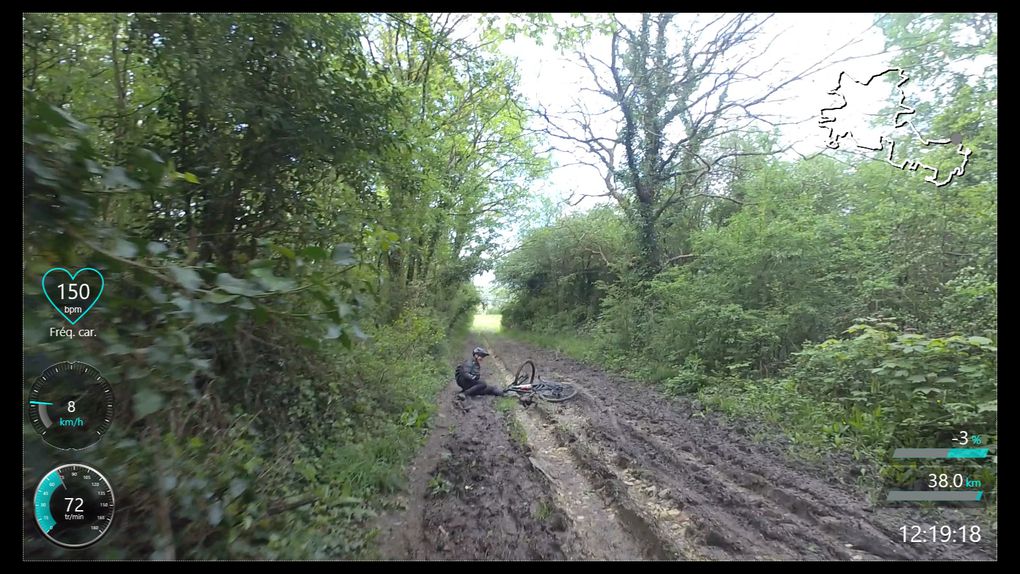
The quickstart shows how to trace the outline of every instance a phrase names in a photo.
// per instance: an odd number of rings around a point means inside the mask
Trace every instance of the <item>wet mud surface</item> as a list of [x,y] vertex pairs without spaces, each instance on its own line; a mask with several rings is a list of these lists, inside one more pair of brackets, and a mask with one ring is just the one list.
[[[505,560],[995,560],[995,538],[981,513],[967,509],[923,509],[872,505],[847,479],[854,471],[852,463],[833,460],[814,465],[789,459],[782,445],[754,442],[744,426],[701,411],[688,401],[669,399],[645,384],[623,379],[548,351],[502,337],[486,335],[484,341],[492,355],[482,366],[487,381],[502,386],[525,360],[534,360],[543,379],[574,384],[582,390],[570,402],[522,404],[490,396],[457,401],[453,381],[440,399],[440,413],[428,443],[412,467],[405,512],[385,520],[381,546],[384,559]],[[901,526],[980,524],[982,543],[903,542]]]
[[409,478],[410,487],[403,514],[385,518],[380,541],[382,558],[424,560],[567,560],[561,547],[569,526],[552,501],[548,479],[533,467],[529,455],[530,447],[514,440],[508,416],[496,408],[497,397],[487,396],[475,397],[462,401],[455,399],[459,389],[452,381],[441,395],[438,415],[428,443],[412,465]]

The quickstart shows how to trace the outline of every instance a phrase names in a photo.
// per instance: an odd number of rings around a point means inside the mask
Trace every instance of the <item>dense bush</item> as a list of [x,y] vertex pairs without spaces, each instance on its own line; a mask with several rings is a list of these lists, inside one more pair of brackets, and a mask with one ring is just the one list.
[[902,445],[921,444],[946,445],[960,429],[994,429],[996,418],[996,369],[997,349],[991,340],[981,336],[934,338],[916,333],[904,333],[887,320],[871,324],[855,325],[846,332],[854,337],[846,340],[831,339],[797,354],[797,361],[786,374],[798,382],[798,390],[806,395],[836,402],[846,412],[865,412],[865,418],[881,420],[884,434]]
[[[446,363],[480,298],[469,279],[482,269],[505,217],[513,217],[530,180],[541,166],[515,100],[517,76],[493,44],[477,50],[436,17],[344,14],[131,14],[26,14],[24,23],[25,385],[58,360],[80,360],[96,366],[113,383],[118,405],[112,429],[89,457],[117,483],[118,527],[109,542],[78,553],[76,558],[327,559],[362,557],[371,551],[369,518],[387,503],[430,421],[436,392],[449,377]],[[57,319],[40,291],[39,279],[49,267],[101,269],[106,285],[101,301],[79,325],[96,330],[96,338],[60,339],[47,335]],[[38,473],[54,459],[26,426],[25,485],[27,509]],[[29,536],[25,554],[43,558],[66,554]]]
[[496,267],[496,279],[510,291],[509,301],[502,308],[504,327],[537,331],[556,331],[562,328],[577,329],[595,320],[608,285],[614,284],[637,253],[629,242],[632,238],[619,214],[614,209],[599,207],[583,214],[567,216],[558,221],[555,226],[539,228],[528,234],[520,247],[512,252]]

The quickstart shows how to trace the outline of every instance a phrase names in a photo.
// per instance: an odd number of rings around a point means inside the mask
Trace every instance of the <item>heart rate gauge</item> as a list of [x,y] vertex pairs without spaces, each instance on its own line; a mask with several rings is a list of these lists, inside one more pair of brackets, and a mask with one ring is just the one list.
[[105,287],[105,279],[99,270],[89,267],[80,269],[72,274],[69,270],[61,267],[56,267],[47,271],[42,278],[42,284],[44,295],[60,316],[73,325],[86,316],[96,304],[101,296]]
[[44,536],[53,543],[66,548],[83,548],[93,544],[104,536],[112,523],[115,509],[114,493],[108,480],[96,469],[84,464],[65,464],[54,469],[45,475],[37,486],[33,500],[35,522]]
[[32,386],[29,396],[28,412],[33,426],[46,443],[57,448],[67,450],[82,450],[98,442],[110,427],[114,412],[114,396],[111,385],[93,366],[80,362],[62,362],[50,367],[40,375]]

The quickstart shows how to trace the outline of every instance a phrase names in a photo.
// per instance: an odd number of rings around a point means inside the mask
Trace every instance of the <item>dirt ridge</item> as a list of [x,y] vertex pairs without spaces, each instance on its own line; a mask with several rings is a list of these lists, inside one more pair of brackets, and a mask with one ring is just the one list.
[[[383,558],[448,560],[996,560],[995,538],[977,509],[940,509],[934,513],[917,509],[875,506],[841,478],[852,471],[840,462],[816,467],[785,457],[781,445],[756,443],[734,424],[697,410],[689,401],[674,401],[651,388],[503,336],[475,335],[493,353],[482,369],[488,383],[502,386],[525,360],[534,360],[543,379],[574,383],[580,390],[575,399],[562,403],[537,402],[529,407],[488,396],[456,400],[457,387],[452,380],[439,399],[440,409],[430,439],[411,467],[404,511],[383,517],[380,547]],[[902,525],[979,524],[988,535],[980,544],[905,543],[897,539]],[[474,344],[465,344],[466,357]]]
[[671,530],[661,523],[686,522],[688,540],[677,544],[690,556],[713,560],[746,559],[879,560],[938,560],[995,559],[994,535],[987,538],[986,544],[904,543],[898,539],[900,526],[912,524],[982,524],[982,532],[992,532],[977,509],[939,509],[935,514],[914,508],[873,506],[853,486],[842,484],[840,476],[849,471],[832,464],[815,468],[788,458],[779,446],[755,443],[732,424],[712,416],[696,416],[689,402],[671,400],[647,385],[608,375],[598,369],[510,339],[494,336],[490,344],[510,367],[532,359],[545,379],[574,383],[585,390],[579,400],[551,405],[547,410],[563,427],[572,427],[578,443],[620,471],[621,465],[639,472],[652,489],[669,491],[667,499],[682,514],[662,517],[646,512],[661,532]]

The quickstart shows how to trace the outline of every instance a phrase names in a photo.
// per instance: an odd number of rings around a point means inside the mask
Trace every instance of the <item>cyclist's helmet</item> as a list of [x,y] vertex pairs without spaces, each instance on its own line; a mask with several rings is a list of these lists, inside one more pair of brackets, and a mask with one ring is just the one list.
[[473,355],[476,355],[484,357],[489,356],[489,354],[484,348],[480,347],[476,347],[473,351]]

